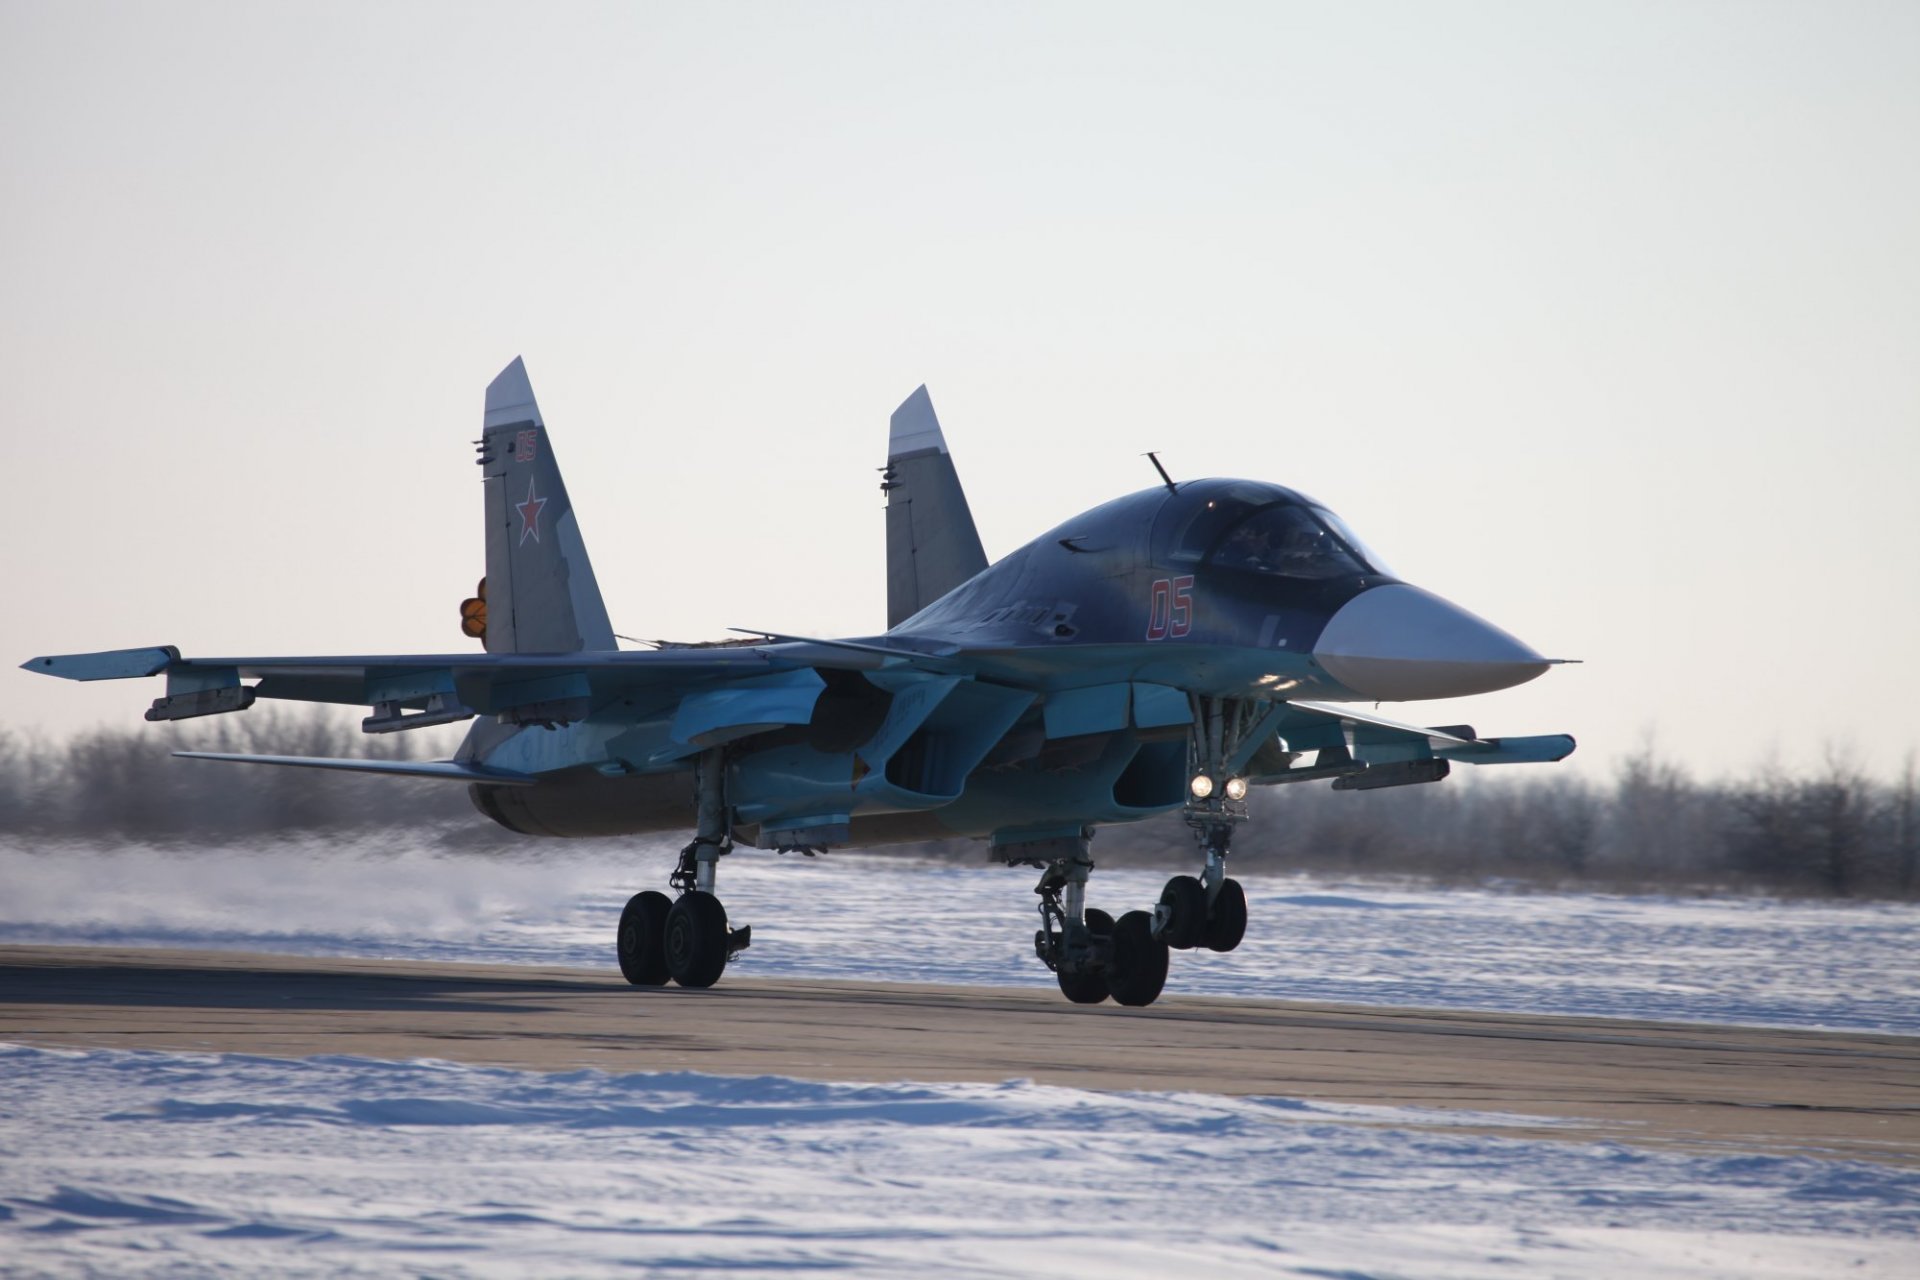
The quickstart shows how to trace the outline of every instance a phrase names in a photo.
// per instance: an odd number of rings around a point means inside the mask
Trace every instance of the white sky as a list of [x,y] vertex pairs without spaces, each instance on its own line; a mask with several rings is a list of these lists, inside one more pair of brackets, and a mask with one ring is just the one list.
[[190,654],[463,651],[455,608],[482,571],[479,483],[470,461],[486,381],[525,354],[618,631],[700,639],[731,625],[844,635],[883,628],[882,509],[875,475],[892,406],[927,381],[992,556],[1152,476],[1139,452],[1157,447],[1176,476],[1245,475],[1295,485],[1333,505],[1403,573],[1578,666],[1499,696],[1402,710],[1495,733],[1574,732],[1582,771],[1606,771],[1653,729],[1663,750],[1711,777],[1763,760],[1813,764],[1831,742],[1887,773],[1920,741],[1920,444],[1920,5],[1890,4],[442,5],[0,4],[0,411],[8,453],[0,725],[135,723],[159,682],[72,686],[11,669],[30,655],[171,642]]

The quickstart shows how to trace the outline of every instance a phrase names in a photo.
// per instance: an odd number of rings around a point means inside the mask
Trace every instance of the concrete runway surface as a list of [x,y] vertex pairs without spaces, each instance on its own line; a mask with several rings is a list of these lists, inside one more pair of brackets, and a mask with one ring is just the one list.
[[614,971],[279,956],[236,952],[0,945],[0,1041],[52,1047],[441,1059],[535,1070],[690,1071],[848,1081],[996,1081],[1013,1078],[1098,1090],[1192,1091],[1537,1116],[1541,1124],[1488,1128],[1499,1134],[1849,1158],[1920,1167],[1920,1037],[1177,996],[1143,1010],[1071,1006],[1051,990],[730,978],[708,992],[631,989]]

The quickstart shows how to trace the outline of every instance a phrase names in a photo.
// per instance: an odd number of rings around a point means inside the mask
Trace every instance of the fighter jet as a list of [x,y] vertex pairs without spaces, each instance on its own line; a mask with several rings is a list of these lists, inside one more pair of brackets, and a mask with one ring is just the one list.
[[[1400,579],[1330,509],[1295,489],[1248,479],[1172,480],[1154,458],[1161,482],[1075,516],[990,565],[925,387],[892,413],[886,468],[887,630],[832,640],[752,631],[724,641],[619,649],[542,414],[519,358],[488,386],[478,456],[484,491],[485,579],[460,608],[461,630],[484,651],[429,655],[186,657],[170,646],[32,658],[25,668],[74,681],[166,676],[149,721],[241,712],[262,698],[365,706],[370,735],[474,720],[453,758],[434,762],[177,752],[183,758],[393,774],[463,783],[479,812],[515,832],[558,838],[692,831],[662,891],[636,892],[617,923],[619,969],[634,986],[710,988],[752,936],[732,923],[716,891],[720,862],[736,847],[812,852],[962,836],[982,839],[993,860],[1041,869],[1035,951],[1071,1002],[1148,1006],[1163,992],[1171,950],[1233,951],[1247,930],[1247,896],[1227,871],[1231,843],[1256,789],[1317,780],[1350,791],[1439,782],[1453,765],[1559,761],[1575,749],[1571,736],[1482,737],[1466,726],[1423,727],[1380,717],[1363,704],[1457,697],[1508,688],[1540,676],[1554,661],[1447,600]],[[1158,902],[1114,916],[1086,905],[1095,830],[1176,811],[1193,831],[1196,866],[1170,878]]]

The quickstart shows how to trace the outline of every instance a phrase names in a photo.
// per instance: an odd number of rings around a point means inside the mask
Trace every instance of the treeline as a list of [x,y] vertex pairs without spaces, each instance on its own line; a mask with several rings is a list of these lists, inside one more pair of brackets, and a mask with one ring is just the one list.
[[[1691,886],[1844,897],[1914,897],[1920,890],[1920,791],[1912,762],[1894,782],[1878,781],[1837,755],[1814,773],[1796,776],[1773,767],[1726,782],[1700,782],[1648,750],[1601,783],[1544,768],[1477,771],[1462,765],[1443,783],[1339,794],[1321,783],[1278,788],[1257,797],[1253,820],[1235,838],[1234,858],[1242,862],[1359,874],[1410,874],[1446,880],[1512,879],[1543,885],[1670,889]],[[1178,818],[1103,831],[1096,843],[1111,861],[1164,860],[1192,842]]]
[[358,730],[358,715],[318,706],[298,710],[259,705],[243,714],[88,731],[57,742],[0,728],[0,834],[63,838],[114,838],[157,842],[222,840],[273,834],[303,834],[471,819],[487,827],[459,784],[309,769],[177,760],[169,754],[178,750],[395,759],[443,756],[453,750],[448,738],[421,739],[433,730],[367,736]]
[[[1732,780],[1700,781],[1648,748],[1604,782],[1545,767],[1478,771],[1463,765],[1443,784],[1338,794],[1322,783],[1274,788],[1254,796],[1254,819],[1236,837],[1234,860],[1240,866],[1612,888],[1731,888],[1850,897],[1912,897],[1920,893],[1920,795],[1912,762],[1894,781],[1874,779],[1838,755],[1807,775],[1768,768]],[[497,827],[472,809],[462,785],[310,770],[171,760],[174,749],[399,758],[448,755],[461,728],[376,736],[360,734],[356,717],[326,708],[257,707],[244,715],[89,732],[55,743],[0,729],[0,835],[29,838],[198,842],[390,828],[412,840],[445,839],[468,847],[536,844]],[[1106,864],[1181,865],[1193,857],[1191,837],[1176,814],[1147,822],[1106,828],[1096,836],[1096,858]],[[926,854],[974,859],[985,856],[978,842],[958,840],[922,847]]]

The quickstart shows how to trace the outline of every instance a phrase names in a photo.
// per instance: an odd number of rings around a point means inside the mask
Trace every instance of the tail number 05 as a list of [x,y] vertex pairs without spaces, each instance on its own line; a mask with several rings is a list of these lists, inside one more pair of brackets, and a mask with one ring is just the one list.
[[1145,639],[1152,641],[1186,636],[1191,630],[1193,619],[1193,575],[1157,580],[1152,583],[1149,619]]

